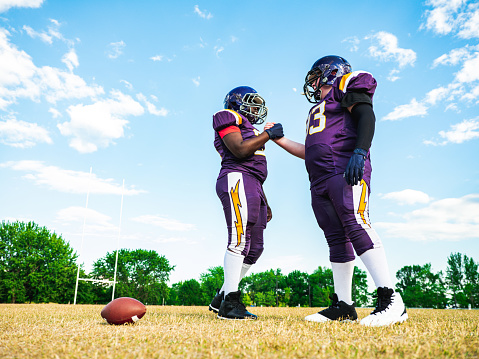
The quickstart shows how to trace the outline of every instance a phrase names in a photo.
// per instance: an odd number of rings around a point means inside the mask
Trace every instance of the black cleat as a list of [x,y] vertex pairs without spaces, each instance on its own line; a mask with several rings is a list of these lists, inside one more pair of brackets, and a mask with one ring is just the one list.
[[357,320],[357,313],[355,309],[355,304],[349,305],[343,301],[339,301],[336,292],[331,296],[332,302],[331,306],[317,313],[305,317],[305,320],[310,321],[316,322],[339,321],[353,321]]
[[209,306],[209,310],[215,312],[213,313],[218,313],[221,303],[224,299],[224,291],[220,293],[219,290],[218,288],[215,296],[211,302]]
[[241,291],[237,291],[235,292],[231,292],[227,295],[225,297],[221,304],[218,314],[218,318],[223,319],[236,319],[240,320],[257,319],[257,316],[247,311],[245,305],[240,301]]

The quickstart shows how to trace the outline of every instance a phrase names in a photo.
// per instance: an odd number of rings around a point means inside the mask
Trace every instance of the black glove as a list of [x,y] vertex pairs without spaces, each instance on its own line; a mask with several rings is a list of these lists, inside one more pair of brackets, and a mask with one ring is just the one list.
[[355,185],[359,183],[362,179],[364,172],[366,156],[367,156],[367,151],[359,148],[356,148],[353,153],[348,163],[345,171],[344,176],[348,185]]
[[267,132],[269,136],[269,138],[274,140],[274,139],[283,137],[284,136],[283,132],[283,128],[281,124],[280,123],[276,123],[274,126],[269,129],[268,129],[264,132]]

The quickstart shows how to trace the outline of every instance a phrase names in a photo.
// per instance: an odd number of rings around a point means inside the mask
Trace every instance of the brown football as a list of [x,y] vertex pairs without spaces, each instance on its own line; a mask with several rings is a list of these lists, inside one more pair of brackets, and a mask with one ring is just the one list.
[[139,320],[144,316],[146,312],[146,308],[144,304],[137,300],[133,298],[127,297],[122,297],[115,299],[109,303],[103,308],[101,312],[101,316],[110,324],[119,325],[127,323],[135,323]]

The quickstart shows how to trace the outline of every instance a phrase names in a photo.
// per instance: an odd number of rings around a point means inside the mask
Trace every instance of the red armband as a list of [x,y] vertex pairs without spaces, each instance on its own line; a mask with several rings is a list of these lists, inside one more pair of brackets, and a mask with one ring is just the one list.
[[232,126],[227,127],[223,129],[218,132],[219,136],[222,138],[228,134],[234,132],[241,132],[238,126],[236,126],[232,125]]

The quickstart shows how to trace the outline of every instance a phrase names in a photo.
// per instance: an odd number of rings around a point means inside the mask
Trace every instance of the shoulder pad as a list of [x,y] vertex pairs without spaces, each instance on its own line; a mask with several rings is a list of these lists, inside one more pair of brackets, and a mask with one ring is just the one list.
[[213,128],[218,131],[226,127],[234,125],[239,126],[244,122],[240,114],[235,111],[229,109],[225,109],[217,112],[213,115]]
[[353,91],[366,92],[372,95],[376,89],[377,83],[371,73],[363,71],[355,71],[345,75],[341,78],[338,88],[344,93],[349,91]]

